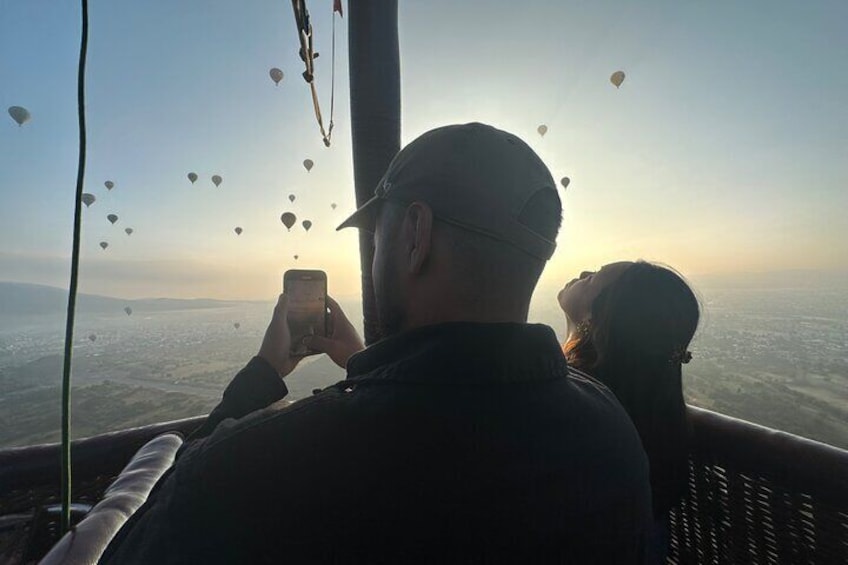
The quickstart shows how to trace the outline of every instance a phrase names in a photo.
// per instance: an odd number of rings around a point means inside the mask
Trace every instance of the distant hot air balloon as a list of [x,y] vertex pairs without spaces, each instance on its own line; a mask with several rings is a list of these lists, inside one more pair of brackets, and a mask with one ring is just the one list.
[[86,207],[88,207],[96,201],[96,196],[90,193],[83,193],[81,199],[81,200]]
[[296,199],[296,196],[294,194],[290,194],[288,197],[289,201],[293,203]]
[[133,311],[131,307],[127,306],[124,309],[125,313],[129,316],[131,315]]
[[625,78],[625,73],[622,71],[616,71],[611,75],[610,80],[612,84],[618,89],[623,82]]
[[304,220],[302,223],[302,225],[307,232],[309,231],[312,226],[312,222],[309,220]]
[[335,210],[337,208],[337,204],[336,203],[332,203],[331,205],[331,209]]
[[538,126],[537,131],[538,132],[540,136],[544,136],[547,132],[549,128],[544,124],[542,124]]
[[193,172],[189,172],[187,176],[191,183],[194,184],[197,179],[198,179],[198,175],[197,174]]
[[217,188],[222,182],[222,177],[219,175],[214,175],[210,178]]
[[32,118],[29,112],[26,108],[18,106],[12,106],[8,108],[8,113],[12,118],[19,126],[19,127],[28,122]]
[[308,173],[314,166],[314,162],[310,159],[306,159],[303,161],[303,165],[306,169]]
[[281,69],[275,67],[270,69],[269,74],[272,80],[274,81],[275,85],[277,85],[283,80],[284,74]]
[[235,322],[233,325],[236,330],[238,330],[240,328],[240,324],[239,322]]
[[104,250],[109,246],[108,242],[102,241],[99,244],[102,249]]
[[236,227],[235,226],[234,231],[237,235],[241,235],[242,231],[243,231],[241,227]]
[[115,214],[111,214],[107,215],[107,219],[111,222],[110,223],[114,225],[118,220],[119,219],[117,215]]
[[296,220],[296,215],[290,212],[286,212],[281,215],[281,221],[290,232],[291,227],[295,224]]
[[96,341],[97,337],[95,334],[90,334],[88,337],[88,339],[92,342]]
[[114,182],[108,180],[104,182],[104,186],[108,189],[106,190],[111,190],[114,186]]
[[132,235],[133,231],[134,231],[133,228],[128,227],[124,230],[127,235]]
[[561,181],[560,181],[563,188],[563,189],[567,189],[567,188],[570,183],[570,178],[568,177],[562,177]]
[[299,256],[299,255],[296,254],[293,256],[295,260],[298,260]]

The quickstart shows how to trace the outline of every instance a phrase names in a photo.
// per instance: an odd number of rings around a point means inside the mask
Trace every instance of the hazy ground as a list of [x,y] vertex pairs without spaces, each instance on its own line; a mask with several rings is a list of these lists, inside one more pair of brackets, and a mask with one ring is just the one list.
[[684,371],[685,390],[691,403],[731,415],[843,447],[848,449],[848,299],[846,292],[832,289],[804,290],[723,289],[706,293],[706,319],[694,345],[695,360]]
[[[702,327],[692,348],[695,358],[684,370],[686,395],[693,404],[848,448],[848,293],[840,291],[701,289],[706,307]],[[210,308],[146,312],[137,306],[131,317],[119,311],[79,315],[73,374],[73,432],[75,438],[117,429],[205,413],[216,404],[227,382],[256,351],[269,318],[270,305],[247,303]],[[61,372],[62,316],[44,314],[39,316],[5,316],[0,327],[0,447],[58,441]],[[303,364],[288,380],[291,401],[310,395],[312,390],[345,378],[343,372],[323,356]],[[542,307],[531,313],[535,320],[563,329],[561,314],[553,307]],[[355,313],[354,302],[342,305]],[[96,334],[94,343],[86,336]]]

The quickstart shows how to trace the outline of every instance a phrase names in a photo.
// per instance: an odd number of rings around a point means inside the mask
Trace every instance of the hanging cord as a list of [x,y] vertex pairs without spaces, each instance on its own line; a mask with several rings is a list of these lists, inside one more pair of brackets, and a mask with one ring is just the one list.
[[61,490],[62,505],[61,528],[63,534],[70,529],[71,478],[71,463],[70,436],[71,426],[70,383],[72,359],[73,334],[78,283],[79,262],[81,231],[81,210],[86,158],[85,88],[85,71],[88,37],[88,0],[81,0],[82,21],[80,51],[78,67],[78,90],[79,156],[76,183],[73,236],[70,280],[65,335],[62,387],[62,411],[61,434],[62,445]]
[[[336,66],[335,62],[336,52],[336,29],[335,8],[331,17],[332,21],[331,58],[331,86],[330,109],[330,118],[328,134],[328,139],[332,132],[334,124],[333,120],[334,114],[334,102],[335,80],[335,72]],[[325,145],[329,146],[329,138],[325,144]],[[339,4],[339,10],[341,9]]]
[[325,146],[329,147],[331,143],[331,138],[334,125],[335,56],[335,12],[337,11],[341,14],[341,3],[335,1],[332,18],[332,44],[331,67],[331,94],[329,127],[325,131],[314,75],[314,61],[319,55],[314,52],[312,28],[309,13],[305,4],[305,0],[292,0],[293,9],[300,43],[300,56],[305,64],[305,70],[302,76],[309,85],[312,97],[314,111]]

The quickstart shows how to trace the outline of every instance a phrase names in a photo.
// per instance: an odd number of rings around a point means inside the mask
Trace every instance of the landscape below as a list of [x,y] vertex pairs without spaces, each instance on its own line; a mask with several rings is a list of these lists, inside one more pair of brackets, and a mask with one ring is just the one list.
[[[684,386],[688,403],[848,449],[848,304],[848,292],[842,287],[808,288],[700,287],[704,311],[701,328],[692,346],[694,360],[684,368]],[[73,435],[76,439],[108,431],[207,413],[216,403],[229,380],[256,351],[270,314],[271,304],[256,302],[229,302],[209,300],[131,300],[86,296],[81,299],[75,340],[72,401]],[[0,282],[0,448],[59,441],[64,293],[62,289]],[[290,402],[311,395],[312,391],[343,379],[345,373],[324,356],[308,359],[287,380]],[[554,303],[534,308],[530,319],[553,326],[563,340],[563,320]],[[341,303],[348,312],[359,312],[354,297]],[[129,304],[133,314],[124,313]]]

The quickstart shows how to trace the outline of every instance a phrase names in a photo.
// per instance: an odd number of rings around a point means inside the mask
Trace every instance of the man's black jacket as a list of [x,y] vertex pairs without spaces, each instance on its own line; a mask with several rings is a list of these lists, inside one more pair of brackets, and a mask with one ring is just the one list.
[[451,323],[417,329],[382,341],[349,359],[347,379],[291,406],[279,401],[288,391],[273,369],[256,357],[236,377],[198,435],[210,435],[186,443],[174,466],[109,547],[101,563],[217,563],[363,561],[371,562],[524,561],[550,557],[573,563],[639,563],[651,511],[647,463],[637,433],[613,395],[599,383],[569,370],[552,329],[542,325]]

